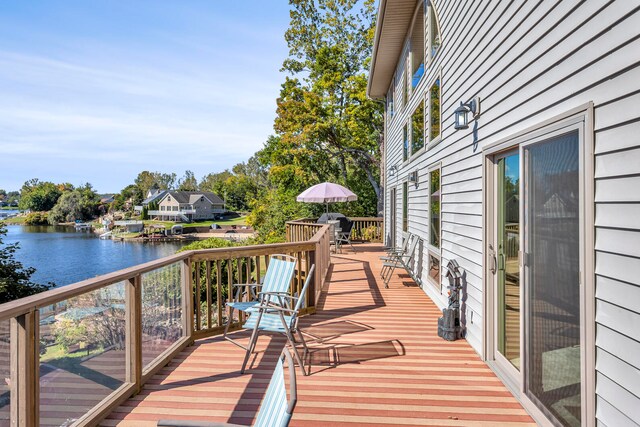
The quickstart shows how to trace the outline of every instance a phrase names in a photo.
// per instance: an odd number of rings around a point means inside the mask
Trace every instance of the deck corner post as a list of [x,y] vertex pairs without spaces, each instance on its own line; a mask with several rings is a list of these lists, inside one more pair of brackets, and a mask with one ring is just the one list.
[[142,387],[142,372],[143,368],[142,363],[142,279],[140,275],[137,275],[126,282],[126,329],[127,333],[126,340],[126,374],[127,382],[135,385],[134,394],[138,394]]
[[11,319],[11,418],[12,426],[30,427],[39,425],[39,317],[38,310],[34,310]]
[[182,261],[181,268],[181,283],[183,296],[182,300],[183,322],[182,324],[183,328],[183,335],[189,338],[190,344],[191,345],[193,341],[194,323],[194,296],[192,266],[191,258],[187,257]]

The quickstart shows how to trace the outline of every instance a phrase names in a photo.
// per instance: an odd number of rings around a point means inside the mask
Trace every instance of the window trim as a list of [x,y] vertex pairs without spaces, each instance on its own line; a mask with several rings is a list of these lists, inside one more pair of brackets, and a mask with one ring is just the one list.
[[[429,255],[431,255],[438,260],[440,268],[439,275],[439,279],[437,283],[432,279],[429,273],[429,263],[427,262],[427,281],[433,285],[441,293],[443,288],[442,285],[442,162],[436,162],[427,167],[428,196],[427,205],[427,218],[428,230],[426,242],[427,254],[427,261],[429,260]],[[431,182],[430,175],[434,170],[439,170],[440,207],[439,212],[440,216],[439,221],[440,230],[439,232],[440,248],[436,247],[431,244],[431,188],[430,184]]]
[[[426,12],[428,5],[428,0],[419,0],[416,4],[410,25],[410,31],[408,35],[408,73],[411,73],[409,84],[409,90],[414,93],[424,79],[427,71],[427,58],[425,57],[427,41],[426,36]],[[423,38],[422,36],[423,72],[414,88],[413,83],[414,52],[413,54],[413,35],[414,27],[419,16],[419,11],[421,7],[423,8],[422,19],[422,30]]]
[[[411,132],[408,132],[409,142],[408,140],[409,153],[408,160],[412,160],[413,158],[417,157],[418,154],[422,152],[426,144],[426,131],[425,108],[425,104],[423,100],[421,100],[411,114],[406,125],[411,127]],[[413,151],[414,144],[413,143],[413,117],[416,112],[421,106],[423,110],[422,131],[422,143],[420,147]]]
[[[442,34],[440,30],[440,21],[438,16],[438,12],[431,0],[426,0],[425,17],[425,44],[426,50],[425,54],[428,61],[425,58],[425,67],[430,66],[435,60],[437,58],[442,46]],[[440,36],[440,44],[438,49],[432,57],[431,52],[432,48],[431,31],[432,26],[435,26],[436,34]]]

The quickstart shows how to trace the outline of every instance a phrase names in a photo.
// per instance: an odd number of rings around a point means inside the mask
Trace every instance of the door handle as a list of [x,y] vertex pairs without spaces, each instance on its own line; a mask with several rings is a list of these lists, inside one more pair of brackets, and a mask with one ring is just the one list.
[[496,273],[496,265],[497,263],[496,258],[495,251],[492,245],[490,243],[489,248],[489,255],[490,269],[491,273],[495,275]]

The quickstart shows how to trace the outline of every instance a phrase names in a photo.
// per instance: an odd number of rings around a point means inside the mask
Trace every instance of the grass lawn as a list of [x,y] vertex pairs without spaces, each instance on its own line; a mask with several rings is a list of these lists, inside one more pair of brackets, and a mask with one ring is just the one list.
[[26,217],[22,216],[24,217],[14,217],[1,220],[0,219],[0,223],[8,224],[13,225],[19,225],[23,224],[26,218]]

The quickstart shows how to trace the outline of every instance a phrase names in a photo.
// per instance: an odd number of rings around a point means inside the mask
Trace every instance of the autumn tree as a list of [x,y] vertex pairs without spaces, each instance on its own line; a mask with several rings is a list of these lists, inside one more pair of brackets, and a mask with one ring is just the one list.
[[198,191],[198,182],[193,172],[187,169],[184,176],[178,181],[178,190],[183,191]]
[[139,173],[134,182],[139,188],[142,193],[145,197],[150,189],[170,190],[175,188],[177,177],[175,173],[167,173],[143,171],[144,172]]
[[382,105],[366,97],[367,78],[375,26],[375,9],[373,0],[291,0],[291,22],[285,36],[289,49],[289,57],[283,62],[283,70],[289,73],[284,82],[277,102],[276,135],[268,140],[260,156],[270,165],[270,173],[276,184],[289,189],[301,190],[310,185],[325,181],[338,182],[356,190],[360,201],[353,206],[364,214],[375,215],[381,208],[381,193],[379,181],[380,139],[382,132]]

